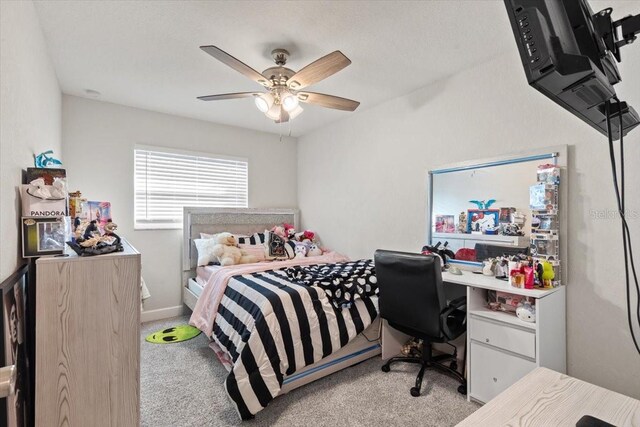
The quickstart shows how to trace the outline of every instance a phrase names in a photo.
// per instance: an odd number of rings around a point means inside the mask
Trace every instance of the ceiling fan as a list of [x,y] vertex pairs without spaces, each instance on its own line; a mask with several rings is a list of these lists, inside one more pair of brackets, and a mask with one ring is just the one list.
[[313,62],[296,72],[285,67],[290,52],[284,49],[274,49],[271,53],[276,65],[267,69],[260,73],[224,51],[215,46],[200,46],[205,52],[264,87],[267,92],[240,92],[197,97],[201,100],[207,101],[244,98],[253,97],[257,108],[268,117],[278,123],[286,122],[300,114],[303,110],[299,102],[315,104],[323,107],[347,111],[353,111],[359,106],[359,102],[345,98],[302,90],[336,73],[352,63],[341,51],[335,51]]

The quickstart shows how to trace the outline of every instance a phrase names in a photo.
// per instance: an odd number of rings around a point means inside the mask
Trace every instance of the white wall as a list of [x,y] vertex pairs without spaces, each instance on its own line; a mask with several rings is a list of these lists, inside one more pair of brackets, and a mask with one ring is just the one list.
[[170,315],[181,308],[181,276],[182,230],[134,230],[133,206],[133,150],[135,144],[140,144],[249,158],[249,207],[297,207],[296,167],[297,145],[295,139],[285,138],[280,143],[279,136],[102,102],[63,95],[62,137],[70,191],[80,190],[89,200],[103,200],[112,202],[112,215],[121,236],[127,238],[142,254],[143,274],[152,296],[145,304],[145,310],[161,310],[154,315]]
[[[634,350],[626,320],[620,225],[616,218],[598,219],[594,212],[616,211],[605,137],[528,86],[514,45],[514,50],[484,64],[373,108],[359,112],[347,119],[300,138],[298,142],[298,198],[304,225],[320,231],[325,244],[354,257],[371,257],[376,248],[416,251],[422,247],[426,224],[427,170],[455,162],[562,144],[570,144],[569,197],[569,281],[567,290],[568,374],[640,399],[640,357]],[[636,247],[640,248],[640,197],[637,186],[640,181],[640,170],[632,165],[640,158],[640,128],[628,136],[628,209]],[[640,108],[640,48],[625,48],[621,73],[628,81],[619,86],[620,94],[633,105]]]
[[33,155],[52,148],[58,158],[61,154],[60,138],[61,108],[61,96],[56,75],[49,57],[37,15],[31,1],[11,2],[1,1],[0,6],[0,281],[9,276],[20,264],[19,218],[21,214],[17,188],[22,182],[22,170],[33,165]]

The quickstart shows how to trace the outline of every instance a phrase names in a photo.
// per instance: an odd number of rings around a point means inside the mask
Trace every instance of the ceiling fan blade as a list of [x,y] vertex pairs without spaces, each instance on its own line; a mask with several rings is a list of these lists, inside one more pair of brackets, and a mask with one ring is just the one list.
[[294,90],[298,90],[316,83],[336,73],[352,63],[344,54],[339,51],[335,51],[311,63],[300,70],[287,81],[287,85]]
[[323,107],[347,111],[353,111],[361,104],[357,101],[356,101],[340,97],[318,93],[310,92],[297,92],[298,99],[302,102],[319,105]]
[[272,83],[260,73],[224,51],[215,46],[209,45],[207,46],[200,46],[201,49],[213,57],[249,78],[265,87],[271,87]]
[[201,96],[197,98],[204,101],[223,100],[229,99],[233,99],[246,98],[262,94],[258,92],[241,92],[239,93],[232,93],[213,95]]

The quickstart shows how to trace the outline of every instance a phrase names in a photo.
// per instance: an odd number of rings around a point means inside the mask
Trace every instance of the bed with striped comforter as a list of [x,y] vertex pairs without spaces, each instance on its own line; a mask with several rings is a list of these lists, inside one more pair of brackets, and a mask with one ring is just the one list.
[[377,315],[377,297],[356,299],[350,307],[340,309],[333,306],[322,289],[293,282],[283,270],[268,270],[230,277],[218,307],[212,331],[212,346],[229,371],[225,384],[226,390],[242,419],[250,419],[279,394],[285,377],[328,356],[344,346],[372,323]]

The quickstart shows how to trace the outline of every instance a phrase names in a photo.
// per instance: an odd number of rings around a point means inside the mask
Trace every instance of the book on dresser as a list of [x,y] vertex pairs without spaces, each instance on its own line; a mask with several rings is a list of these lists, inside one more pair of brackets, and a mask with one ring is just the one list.
[[141,255],[123,239],[124,252],[81,258],[70,250],[65,257],[39,258],[36,263],[35,425],[60,426],[139,426],[140,416],[139,404],[140,400],[139,379],[140,283]]

